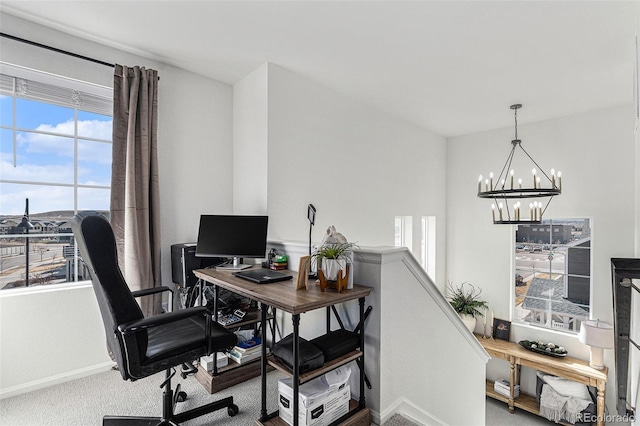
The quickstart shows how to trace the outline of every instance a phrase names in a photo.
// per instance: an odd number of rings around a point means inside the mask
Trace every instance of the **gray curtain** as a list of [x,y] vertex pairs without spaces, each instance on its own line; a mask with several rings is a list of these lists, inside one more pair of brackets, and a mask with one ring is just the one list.
[[[118,247],[119,262],[125,278],[132,291],[161,286],[160,229],[157,153],[157,108],[158,76],[157,71],[138,67],[128,67],[116,64],[114,75],[113,152],[111,192],[111,221],[115,234]],[[147,296],[139,300],[145,316],[161,312],[161,296]]]

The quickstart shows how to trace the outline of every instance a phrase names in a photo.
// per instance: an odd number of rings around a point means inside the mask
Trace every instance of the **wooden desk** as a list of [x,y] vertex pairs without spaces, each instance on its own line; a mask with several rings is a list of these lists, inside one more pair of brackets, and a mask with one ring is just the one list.
[[505,360],[510,363],[510,397],[506,397],[494,391],[493,382],[487,381],[486,388],[486,395],[509,404],[509,411],[514,413],[514,406],[539,415],[539,407],[535,396],[528,395],[521,392],[519,398],[513,398],[514,384],[520,384],[520,366],[528,367],[590,386],[597,387],[597,426],[604,425],[605,403],[605,388],[608,371],[607,366],[602,370],[597,370],[589,366],[590,362],[570,357],[553,357],[540,354],[530,351],[515,343],[497,339],[495,340],[485,339],[481,336],[476,335],[477,339],[492,357]]
[[[364,300],[374,289],[370,287],[354,284],[353,288],[340,293],[330,290],[322,292],[319,286],[310,284],[308,290],[294,290],[298,273],[291,271],[284,271],[294,276],[292,280],[266,284],[258,284],[233,276],[231,272],[212,269],[201,269],[192,271],[198,278],[259,302],[261,306],[261,329],[266,331],[267,311],[270,306],[292,314],[294,345],[293,351],[294,365],[298,365],[299,349],[298,345],[300,314],[320,308],[327,308],[327,316],[331,306],[354,300],[359,300],[360,320],[360,351],[355,351],[327,364],[322,368],[301,376],[296,367],[293,373],[293,412],[294,426],[298,426],[299,384],[355,359],[359,360],[359,365],[364,366]],[[266,345],[262,344],[262,404],[260,418],[258,424],[268,425],[285,424],[277,417],[277,413],[268,414],[266,405],[267,369],[268,364],[283,371],[289,372],[272,357],[267,357]],[[362,415],[363,423],[369,425],[370,411],[366,407],[364,385],[364,368],[360,368],[360,398],[358,402],[351,400],[349,416],[342,424],[355,425],[361,424],[358,420]],[[327,333],[330,326],[329,318],[327,318]]]

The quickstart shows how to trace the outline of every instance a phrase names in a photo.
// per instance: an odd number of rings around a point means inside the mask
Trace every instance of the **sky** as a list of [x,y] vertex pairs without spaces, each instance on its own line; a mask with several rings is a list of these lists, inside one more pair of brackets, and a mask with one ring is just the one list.
[[[7,180],[25,182],[20,184],[0,182],[0,215],[22,215],[25,210],[25,199],[29,198],[30,214],[56,210],[74,210],[74,199],[73,188],[61,184],[74,184],[74,165],[77,160],[78,183],[88,185],[110,186],[111,169],[111,146],[112,122],[111,117],[78,110],[77,149],[74,138],[75,130],[74,109],[16,97],[15,128],[20,130],[13,131],[13,97],[0,96],[0,181]],[[78,188],[78,210],[109,210],[109,189],[99,188]],[[55,185],[41,185],[48,182]]]

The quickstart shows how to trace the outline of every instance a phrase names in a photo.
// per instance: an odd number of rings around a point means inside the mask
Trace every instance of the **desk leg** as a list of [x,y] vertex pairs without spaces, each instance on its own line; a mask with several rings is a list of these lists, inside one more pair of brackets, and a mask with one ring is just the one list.
[[605,392],[606,382],[602,380],[598,380],[597,383],[597,426],[604,426],[605,424],[604,417],[605,419]]
[[[213,287],[214,296],[213,303],[214,301],[213,312],[213,320],[217,325],[218,317],[218,301],[219,295],[218,286],[214,284]],[[217,350],[213,355],[213,376],[218,376],[217,357]],[[203,294],[203,290],[201,293],[201,304],[202,306],[204,301]],[[202,280],[202,286],[204,289],[204,281]]]
[[362,353],[360,357],[359,369],[360,369],[360,391],[359,408],[366,408],[365,391],[365,373],[364,369],[365,363],[365,353],[364,318],[364,306],[365,298],[359,298],[359,331],[358,329],[360,340],[360,349]]
[[261,351],[261,404],[260,421],[264,422],[268,419],[267,410],[267,368],[266,337],[266,332],[267,314],[268,306],[261,303],[260,305],[261,313],[261,328],[263,335],[263,343]]
[[511,356],[510,363],[510,397],[508,402],[509,410],[510,413],[514,413],[515,409],[514,408],[514,398],[515,376],[515,358]]
[[298,414],[299,412],[299,330],[300,314],[292,315],[293,329],[293,414],[293,426],[298,426],[299,422]]

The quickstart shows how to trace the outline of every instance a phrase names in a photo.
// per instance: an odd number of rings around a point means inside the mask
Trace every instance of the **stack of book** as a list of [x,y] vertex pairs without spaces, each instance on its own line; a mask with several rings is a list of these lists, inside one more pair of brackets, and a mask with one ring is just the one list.
[[[498,393],[506,397],[510,397],[510,382],[505,379],[501,379],[494,382],[494,390]],[[514,387],[514,398],[518,397],[520,393],[520,385],[516,384]]]
[[286,261],[282,262],[275,262],[271,263],[270,268],[270,269],[275,270],[283,270],[287,269],[288,263],[289,262]]
[[254,337],[254,338],[240,342],[229,351],[227,355],[230,359],[240,364],[246,363],[254,360],[261,357],[262,343],[260,337]]

